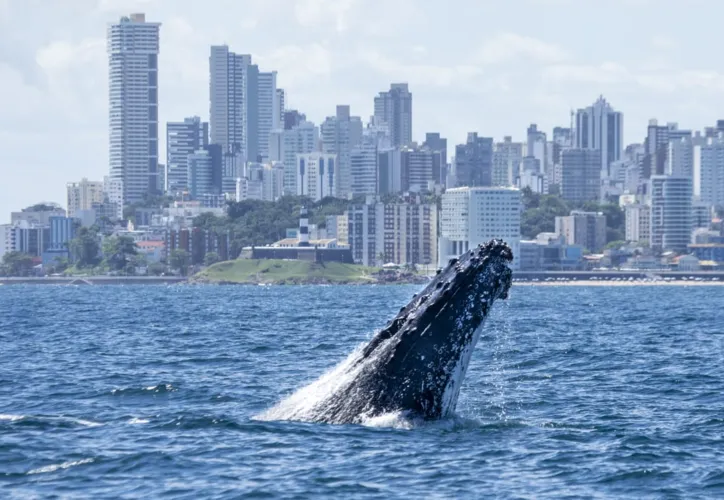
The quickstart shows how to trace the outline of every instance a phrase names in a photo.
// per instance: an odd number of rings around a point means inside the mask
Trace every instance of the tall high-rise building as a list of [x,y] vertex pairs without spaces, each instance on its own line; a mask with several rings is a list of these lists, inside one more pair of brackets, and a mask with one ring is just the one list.
[[692,179],[688,177],[680,177],[657,175],[653,175],[650,180],[651,186],[650,190],[651,196],[651,246],[659,251],[665,250],[684,251],[691,240],[693,225],[693,215],[692,206],[693,188]]
[[590,149],[600,151],[600,169],[603,177],[608,177],[608,169],[611,163],[621,159],[621,154],[623,150],[623,113],[614,111],[610,104],[602,96],[591,106],[578,110],[575,116],[575,136],[574,147],[580,149]]
[[181,122],[167,122],[166,138],[167,158],[166,162],[167,170],[167,180],[166,191],[172,194],[183,192],[188,189],[188,156],[209,145],[209,124],[200,120],[199,116],[186,118]]
[[492,184],[496,186],[513,186],[517,177],[519,176],[520,166],[523,156],[523,144],[518,142],[513,142],[511,136],[505,136],[503,142],[495,143],[492,162]]
[[698,144],[694,146],[693,163],[693,193],[697,200],[709,206],[724,206],[724,139],[716,138],[708,138],[704,144]]
[[468,135],[466,144],[456,145],[454,164],[455,181],[457,186],[461,187],[465,186],[469,187],[492,186],[492,172],[493,138],[479,137],[477,133],[471,131]]
[[532,123],[527,130],[527,148],[526,156],[534,158],[537,160],[538,168],[538,172],[543,173],[547,172],[547,161],[548,157],[547,150],[548,145],[545,132],[538,130],[537,125]]
[[223,162],[222,150],[220,145],[212,144],[189,155],[188,160],[187,172],[188,191],[192,199],[199,199],[203,196],[208,195],[217,195],[221,193]]
[[389,128],[391,140],[393,146],[402,146],[409,145],[412,141],[412,95],[409,91],[409,87],[407,83],[392,83],[388,92],[380,92],[378,96],[374,98],[374,116],[377,121],[385,123]]
[[601,151],[596,149],[571,148],[563,151],[561,157],[561,195],[565,200],[576,202],[595,201],[599,200],[601,183],[601,163],[600,159]]
[[81,210],[91,210],[93,203],[103,203],[104,199],[104,185],[102,181],[90,181],[85,177],[79,182],[67,183],[67,217],[75,217],[77,212]]
[[440,136],[440,133],[426,133],[426,137],[423,146],[433,151],[440,153],[440,161],[441,161],[439,177],[435,181],[437,184],[446,185],[448,157],[447,152],[447,139]]
[[[452,257],[456,258],[465,252],[481,243],[485,243],[492,239],[503,239],[511,247],[514,256],[519,256],[521,212],[522,207],[520,190],[510,187],[460,187],[447,190],[442,196],[442,208],[440,217],[439,264],[443,268]],[[519,269],[519,258],[513,260],[513,269]]]
[[224,151],[241,152],[248,157],[248,138],[251,119],[254,130],[256,128],[256,89],[258,70],[257,66],[252,66],[251,55],[232,53],[227,45],[211,46],[209,62],[210,78],[210,143],[221,145]]
[[350,191],[352,195],[373,195],[377,193],[377,160],[378,150],[376,141],[372,140],[363,140],[363,142],[352,149],[350,157],[351,186]]
[[258,112],[257,133],[256,158],[251,157],[251,161],[261,161],[266,162],[269,158],[269,141],[270,133],[274,130],[280,128],[281,119],[280,102],[277,92],[276,82],[277,72],[274,71],[270,72],[259,72],[258,77],[257,95],[258,99]]
[[692,134],[690,130],[680,130],[677,123],[668,123],[665,125],[658,125],[657,120],[651,119],[647,129],[647,136],[644,142],[644,155],[641,161],[641,179],[648,179],[653,175],[665,175],[667,167],[667,154],[669,151],[669,142],[674,141],[678,141],[684,138],[691,138]]
[[117,187],[112,201],[118,203],[119,207],[141,201],[147,193],[157,193],[158,143],[158,64],[160,23],[146,22],[144,14],[131,14],[108,26],[107,43],[109,63],[109,176]]
[[403,147],[401,150],[400,166],[401,176],[401,191],[409,191],[418,192],[427,190],[429,183],[439,184],[441,159],[442,153],[425,147],[421,148],[417,147]]
[[674,140],[670,140],[666,146],[665,161],[666,159],[665,170],[661,173],[667,175],[693,177],[694,163],[694,145],[691,137],[684,137]]
[[312,153],[318,149],[319,135],[319,130],[314,123],[303,120],[287,129],[279,129],[272,131],[270,145],[270,160],[283,162],[284,168],[284,191],[288,194],[298,194],[297,180],[298,176],[297,167],[297,155]]
[[338,179],[336,168],[336,155],[332,154],[316,152],[305,154],[297,154],[297,161],[298,164],[296,185],[298,189],[296,194],[302,196],[307,196],[311,198],[315,201],[319,201],[325,197],[336,196]]
[[286,94],[284,89],[276,88],[276,103],[275,105],[278,112],[279,119],[277,127],[283,127],[285,119]]
[[350,107],[346,105],[337,105],[336,116],[328,117],[320,127],[323,153],[336,153],[338,158],[338,170],[339,180],[337,197],[346,197],[351,191],[351,184],[352,180],[350,162],[352,149],[361,144],[363,135],[363,127],[361,119],[357,116],[350,116]]

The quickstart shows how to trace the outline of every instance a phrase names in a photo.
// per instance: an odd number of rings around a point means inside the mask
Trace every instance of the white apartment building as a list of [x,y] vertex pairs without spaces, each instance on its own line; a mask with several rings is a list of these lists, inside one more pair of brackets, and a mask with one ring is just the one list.
[[[419,198],[414,197],[405,202],[386,204],[379,202],[375,196],[369,196],[365,205],[353,205],[346,213],[348,224],[347,240],[350,246],[355,262],[369,266],[376,265],[380,266],[386,263],[405,264],[414,264],[420,266],[435,266],[437,262],[438,211],[436,205],[422,203]],[[339,232],[338,240],[345,237]]]
[[298,175],[297,168],[297,156],[301,154],[308,154],[317,150],[319,141],[319,129],[314,123],[307,121],[303,121],[289,129],[278,129],[272,132],[270,138],[270,158],[274,161],[282,161],[285,169],[284,186],[285,193],[294,194],[298,193],[297,179]]
[[133,14],[107,27],[107,46],[109,61],[109,177],[118,183],[119,189],[113,194],[120,199],[110,199],[121,207],[142,200],[146,193],[157,191],[158,145],[158,64],[160,23],[146,22],[144,14]]
[[297,187],[296,195],[303,196],[307,196],[317,201],[329,196],[336,196],[338,189],[337,154],[313,152],[315,153],[301,154],[297,155],[297,163],[298,165],[295,183]]
[[519,262],[521,211],[521,193],[519,189],[511,187],[461,187],[447,190],[442,197],[442,204],[439,245],[439,266],[444,267],[451,258],[456,258],[471,248],[495,238],[503,240],[511,247],[514,255],[513,269],[519,269]]
[[651,207],[644,204],[630,204],[624,206],[625,218],[625,235],[626,241],[633,242],[639,242],[645,240],[650,242],[651,232]]
[[16,250],[16,239],[15,224],[4,224],[0,226],[0,262],[5,254]]
[[101,181],[90,181],[85,177],[79,182],[67,183],[67,217],[74,217],[79,210],[90,210],[93,203],[102,203],[104,200],[104,183]]

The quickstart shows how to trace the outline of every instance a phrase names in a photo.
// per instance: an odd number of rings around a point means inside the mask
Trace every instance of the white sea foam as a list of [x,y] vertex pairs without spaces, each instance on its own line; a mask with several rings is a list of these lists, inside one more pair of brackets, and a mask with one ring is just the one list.
[[127,424],[133,425],[146,424],[150,422],[150,420],[141,418],[133,418],[127,422],[129,423]]
[[255,417],[256,420],[268,421],[281,420],[311,421],[323,413],[323,403],[332,397],[338,392],[352,383],[359,372],[370,360],[366,360],[354,366],[359,361],[365,344],[360,344],[348,357],[313,382],[301,388],[270,409]]
[[12,422],[21,420],[25,418],[25,416],[23,415],[3,414],[0,414],[0,421],[10,421]]
[[91,463],[96,460],[92,458],[88,458],[76,461],[70,461],[59,464],[54,464],[39,468],[31,470],[27,473],[29,475],[46,473],[50,473],[59,470],[67,469],[76,466]]

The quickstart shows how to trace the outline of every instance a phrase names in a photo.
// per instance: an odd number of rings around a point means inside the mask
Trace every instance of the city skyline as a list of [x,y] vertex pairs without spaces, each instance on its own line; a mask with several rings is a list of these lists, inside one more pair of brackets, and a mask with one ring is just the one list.
[[[391,2],[385,18],[378,19],[374,5],[338,1],[331,9],[325,1],[285,3],[285,10],[278,1],[249,2],[242,21],[213,24],[213,12],[237,9],[231,2],[197,6],[189,2],[82,0],[60,6],[10,0],[2,4],[0,19],[3,29],[0,64],[3,74],[4,115],[0,135],[5,158],[0,167],[0,214],[43,200],[63,203],[65,183],[86,177],[99,181],[108,171],[108,66],[105,39],[106,26],[133,11],[145,12],[149,21],[162,23],[159,62],[159,125],[197,115],[208,121],[208,57],[210,46],[225,43],[235,52],[252,54],[264,71],[278,71],[278,88],[285,88],[287,107],[301,110],[318,125],[334,112],[336,104],[350,104],[352,113],[366,120],[373,114],[373,98],[393,82],[408,82],[414,95],[413,140],[423,142],[425,132],[440,132],[453,145],[464,143],[468,131],[500,141],[506,134],[523,141],[527,125],[534,122],[549,135],[553,126],[569,126],[569,110],[590,106],[601,93],[625,118],[624,143],[643,141],[648,118],[679,122],[682,128],[699,129],[714,124],[722,97],[714,93],[724,86],[716,63],[693,49],[715,43],[714,31],[705,29],[716,15],[696,20],[699,29],[677,39],[663,37],[696,11],[648,12],[646,0],[622,0],[585,8],[563,1],[519,1],[514,6],[490,5],[472,9],[467,19],[458,19],[453,13],[472,4],[454,1],[444,13],[426,3]],[[624,41],[604,36],[606,28],[626,29],[640,11],[661,21],[636,24]],[[549,28],[554,26],[563,11],[569,28],[562,33],[534,25],[540,13],[551,14]],[[428,41],[433,18],[438,26],[457,26],[442,40]],[[475,20],[494,14],[498,22],[482,35],[472,28]],[[511,19],[507,13],[525,6],[530,15]],[[602,26],[577,26],[594,13]],[[159,156],[165,156],[165,138],[160,133]],[[32,26],[10,21],[33,17]]]

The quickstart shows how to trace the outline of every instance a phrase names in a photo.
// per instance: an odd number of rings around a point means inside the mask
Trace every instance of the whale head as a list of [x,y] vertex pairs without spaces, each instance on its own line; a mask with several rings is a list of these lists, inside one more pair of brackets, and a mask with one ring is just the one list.
[[440,270],[430,283],[357,353],[328,376],[300,391],[272,413],[276,418],[297,419],[331,423],[360,423],[368,418],[398,412],[429,419],[443,418],[455,411],[460,388],[485,320],[495,300],[507,298],[513,275],[508,265],[514,258],[510,249],[503,241],[492,240],[465,253]]

